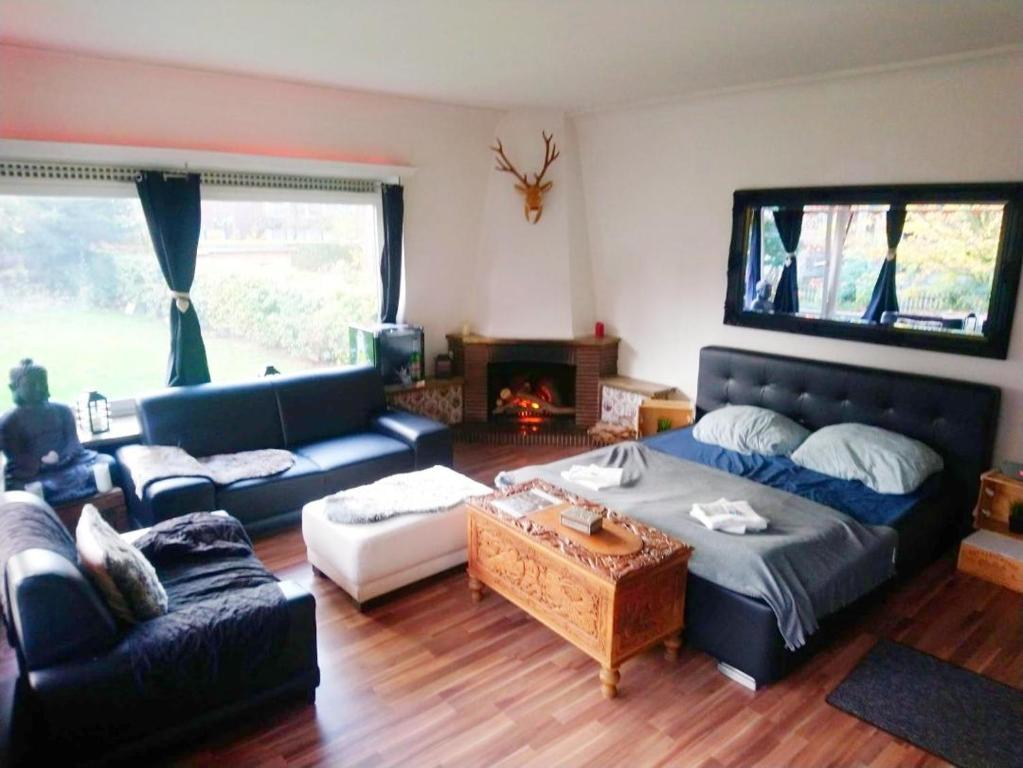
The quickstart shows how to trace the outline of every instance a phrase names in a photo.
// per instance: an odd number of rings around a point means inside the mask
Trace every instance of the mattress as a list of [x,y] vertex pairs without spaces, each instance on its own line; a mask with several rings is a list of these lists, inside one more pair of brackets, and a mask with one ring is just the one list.
[[858,481],[842,480],[801,467],[785,456],[746,455],[710,444],[700,442],[693,435],[693,427],[661,433],[642,441],[649,447],[676,457],[708,466],[802,497],[844,513],[865,525],[883,525],[899,529],[899,523],[903,521],[924,502],[937,496],[941,486],[941,475],[934,475],[913,493],[903,495],[883,494],[877,493]]

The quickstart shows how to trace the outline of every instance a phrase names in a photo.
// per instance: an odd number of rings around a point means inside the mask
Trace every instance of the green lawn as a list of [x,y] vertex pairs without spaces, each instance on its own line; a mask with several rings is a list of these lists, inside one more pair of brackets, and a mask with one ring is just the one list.
[[[52,306],[34,302],[28,305],[6,306],[0,320],[0,367],[7,382],[6,371],[22,358],[30,357],[47,368],[52,399],[71,404],[83,390],[98,390],[113,400],[130,397],[164,386],[169,345],[168,321],[126,315],[111,311]],[[213,381],[236,381],[254,377],[271,363],[284,373],[314,367],[313,361],[292,357],[241,339],[218,337],[207,333],[204,337]],[[11,402],[9,391],[4,385],[0,403],[5,409]]]

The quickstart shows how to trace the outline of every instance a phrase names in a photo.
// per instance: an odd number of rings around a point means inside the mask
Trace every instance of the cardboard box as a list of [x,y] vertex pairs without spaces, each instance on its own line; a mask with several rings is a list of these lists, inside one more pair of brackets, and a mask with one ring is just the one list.
[[647,399],[639,407],[639,434],[644,437],[656,434],[663,431],[689,426],[694,420],[694,409],[692,403],[687,400],[669,400]]

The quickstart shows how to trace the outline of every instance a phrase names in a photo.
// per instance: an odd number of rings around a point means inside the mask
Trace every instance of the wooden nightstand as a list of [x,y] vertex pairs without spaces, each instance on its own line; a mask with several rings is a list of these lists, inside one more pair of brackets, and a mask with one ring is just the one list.
[[73,535],[83,508],[86,504],[94,504],[104,519],[119,532],[125,532],[128,528],[128,522],[126,504],[122,489],[115,486],[109,491],[90,498],[55,507],[54,511]]
[[959,570],[1019,592],[1023,593],[1023,534],[1009,531],[1009,515],[1013,505],[1023,503],[1023,481],[1007,476],[996,470],[992,470],[981,475],[981,486],[973,520],[977,531],[961,542],[957,566]]
[[989,530],[1023,539],[1023,533],[1013,533],[1009,531],[1009,519],[1010,511],[1014,504],[1023,504],[1023,481],[1004,474],[997,470],[991,470],[981,475],[981,485],[977,503],[974,512],[974,523],[976,528]]

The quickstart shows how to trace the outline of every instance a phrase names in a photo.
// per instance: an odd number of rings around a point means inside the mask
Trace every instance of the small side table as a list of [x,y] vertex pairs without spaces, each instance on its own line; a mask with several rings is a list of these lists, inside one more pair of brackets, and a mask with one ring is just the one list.
[[1015,506],[1023,503],[1023,481],[1003,474],[995,469],[981,475],[981,485],[974,513],[974,524],[977,530],[960,544],[957,566],[959,570],[1023,594],[1023,533],[1010,531],[1010,517]]
[[997,470],[991,470],[981,475],[981,484],[977,502],[974,512],[974,527],[991,530],[1001,534],[1023,539],[1023,533],[1012,532],[1008,526],[1013,506],[1023,504],[1023,480],[1006,475]]
[[55,507],[54,511],[73,535],[83,508],[87,504],[93,504],[107,522],[119,532],[125,532],[129,529],[126,503],[122,489],[115,486],[109,491],[91,497]]

